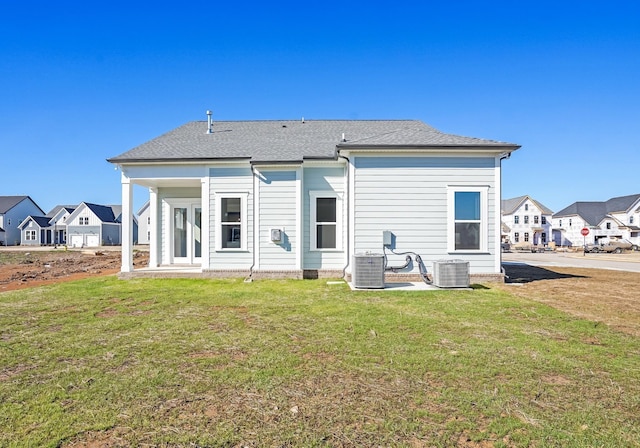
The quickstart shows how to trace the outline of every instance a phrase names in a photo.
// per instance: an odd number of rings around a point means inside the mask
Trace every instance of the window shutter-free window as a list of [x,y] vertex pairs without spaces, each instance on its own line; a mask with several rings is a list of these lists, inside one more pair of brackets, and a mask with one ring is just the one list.
[[488,250],[488,186],[449,186],[447,195],[448,219],[448,239],[447,246],[449,252],[463,252],[468,251],[475,252]]
[[243,192],[239,193],[225,192],[216,192],[215,234],[216,244],[216,250],[247,250],[247,235],[248,213],[247,204],[248,194]]
[[242,224],[241,202],[241,198],[233,198],[230,197],[221,199],[221,219],[222,247],[223,249],[234,248],[240,248],[242,244],[241,232]]
[[480,203],[480,192],[455,192],[455,250],[480,250],[480,226],[481,222]]
[[337,228],[336,198],[316,198],[316,247],[320,249],[324,249],[328,248],[335,249],[337,238],[336,232]]
[[342,214],[342,201],[339,193],[334,191],[310,191],[310,250],[340,250],[342,242],[341,218]]

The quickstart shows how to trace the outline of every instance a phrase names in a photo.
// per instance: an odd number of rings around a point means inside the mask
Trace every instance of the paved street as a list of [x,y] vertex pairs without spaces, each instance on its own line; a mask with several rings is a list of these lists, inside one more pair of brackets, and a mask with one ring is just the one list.
[[619,270],[634,272],[640,272],[640,252],[629,252],[621,254],[584,254],[580,252],[575,253],[569,252],[522,253],[518,252],[502,253],[503,263],[522,263],[535,266],[581,267],[586,268],[593,268]]

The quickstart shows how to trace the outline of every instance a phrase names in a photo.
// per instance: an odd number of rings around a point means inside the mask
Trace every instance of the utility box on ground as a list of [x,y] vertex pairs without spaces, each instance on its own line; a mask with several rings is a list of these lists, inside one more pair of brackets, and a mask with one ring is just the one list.
[[374,254],[364,253],[362,254],[355,254],[353,257],[352,282],[355,288],[373,289],[380,289],[384,288],[384,255],[380,254]]
[[454,260],[439,260],[433,262],[433,285],[438,287],[447,288],[464,288],[469,287],[470,283],[469,266],[469,262],[466,261],[453,259]]

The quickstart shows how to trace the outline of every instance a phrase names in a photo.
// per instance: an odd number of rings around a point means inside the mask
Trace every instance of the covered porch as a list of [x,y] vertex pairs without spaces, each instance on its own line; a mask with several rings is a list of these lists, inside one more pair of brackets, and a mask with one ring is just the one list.
[[203,271],[209,268],[209,213],[210,193],[208,172],[202,167],[183,167],[178,174],[174,170],[167,170],[159,176],[157,166],[153,171],[153,176],[149,175],[151,170],[144,166],[127,166],[122,168],[121,184],[122,188],[122,256],[121,277],[127,277],[134,273],[133,252],[134,184],[149,190],[149,265],[144,267],[136,267],[135,276],[161,277],[184,276],[201,276]]

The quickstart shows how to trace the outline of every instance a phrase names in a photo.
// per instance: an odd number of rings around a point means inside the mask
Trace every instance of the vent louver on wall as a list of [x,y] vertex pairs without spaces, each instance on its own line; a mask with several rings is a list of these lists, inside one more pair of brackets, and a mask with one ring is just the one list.
[[352,283],[355,288],[384,288],[384,256],[380,254],[357,254],[353,256],[353,270]]
[[439,260],[433,262],[433,285],[438,287],[447,288],[454,288],[469,287],[470,282],[469,275],[469,262],[461,260]]

